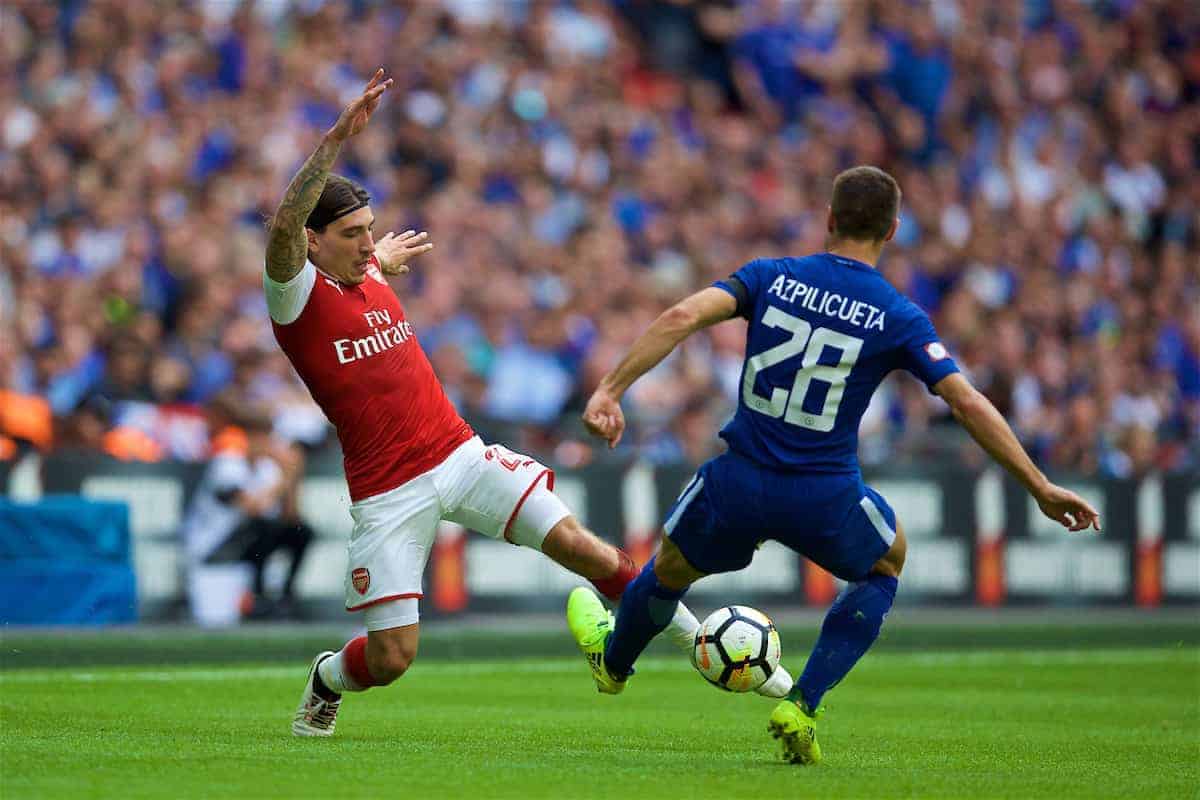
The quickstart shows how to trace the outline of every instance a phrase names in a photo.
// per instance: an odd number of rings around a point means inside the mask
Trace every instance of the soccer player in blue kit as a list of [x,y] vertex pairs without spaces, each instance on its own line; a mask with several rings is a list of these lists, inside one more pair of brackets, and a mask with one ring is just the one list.
[[721,433],[729,450],[702,465],[667,515],[661,549],[624,593],[614,623],[599,598],[587,588],[574,589],[568,600],[568,623],[602,693],[619,694],[645,646],[667,625],[688,587],[702,576],[746,568],[762,540],[777,540],[849,583],[828,612],[803,674],[769,717],[769,732],[781,741],[785,761],[813,765],[821,760],[815,720],[823,695],[840,681],[875,641],[895,596],[907,549],[903,529],[886,500],[863,482],[857,459],[857,431],[870,399],[882,379],[895,368],[910,371],[947,402],[959,424],[1033,495],[1043,513],[1075,532],[1100,523],[1098,513],[1079,496],[1050,482],[1032,462],[999,412],[960,372],[926,315],[874,269],[885,243],[896,233],[901,192],[893,177],[875,167],[858,166],[836,176],[828,216],[828,251],[802,258],[758,259],[668,309],[648,328],[591,397],[583,416],[590,431],[615,446],[625,427],[619,400],[630,385],[694,332],[738,315],[750,322],[738,409]]

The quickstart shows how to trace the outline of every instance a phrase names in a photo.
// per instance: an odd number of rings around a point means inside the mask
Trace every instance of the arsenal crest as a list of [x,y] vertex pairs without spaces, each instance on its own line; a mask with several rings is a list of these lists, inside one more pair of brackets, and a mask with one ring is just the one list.
[[360,595],[364,595],[367,591],[370,585],[370,576],[369,571],[365,568],[355,568],[351,574],[351,581],[354,588]]

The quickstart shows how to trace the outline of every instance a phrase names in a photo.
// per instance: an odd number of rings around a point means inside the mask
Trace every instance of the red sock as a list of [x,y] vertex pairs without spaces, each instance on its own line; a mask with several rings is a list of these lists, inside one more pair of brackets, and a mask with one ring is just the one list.
[[638,574],[637,568],[631,557],[623,550],[618,549],[619,563],[616,572],[608,578],[590,579],[594,586],[607,598],[615,602],[619,600],[626,586],[636,578]]
[[381,684],[371,674],[368,667],[365,653],[367,642],[367,636],[360,636],[347,643],[343,650],[343,664],[350,678],[363,689]]

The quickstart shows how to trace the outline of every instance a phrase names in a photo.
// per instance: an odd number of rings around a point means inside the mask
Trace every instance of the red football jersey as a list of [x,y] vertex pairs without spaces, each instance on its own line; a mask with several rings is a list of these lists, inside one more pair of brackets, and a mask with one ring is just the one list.
[[[366,279],[357,286],[345,285],[317,271],[311,263],[287,285],[265,279],[275,337],[312,395],[336,429],[344,454],[344,468],[351,498],[356,501],[388,491],[440,464],[454,449],[474,435],[469,425],[459,416],[446,395],[418,341],[398,299],[373,260]],[[292,303],[292,313],[277,313],[282,303]]]

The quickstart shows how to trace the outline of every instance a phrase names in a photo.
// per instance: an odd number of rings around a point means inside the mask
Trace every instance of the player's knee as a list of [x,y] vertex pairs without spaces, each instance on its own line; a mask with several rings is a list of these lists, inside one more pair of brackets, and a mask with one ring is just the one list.
[[654,571],[659,583],[671,589],[684,589],[704,575],[689,563],[678,548],[668,539],[664,537],[660,550],[655,558]]
[[408,653],[401,651],[385,654],[369,664],[370,673],[380,685],[388,685],[402,676],[407,670],[415,658],[415,653]]
[[568,516],[560,521],[551,529],[543,543],[543,549],[552,548],[555,553],[572,560],[586,555],[587,546],[585,531],[577,519],[572,516]]
[[368,647],[366,655],[368,667],[372,676],[381,685],[387,685],[399,678],[406,672],[415,659],[417,651],[417,642],[404,639],[387,639],[380,642],[378,647]]

